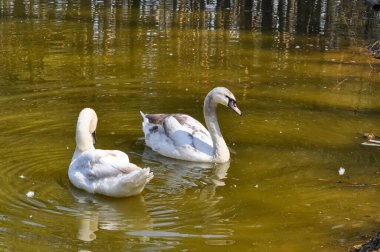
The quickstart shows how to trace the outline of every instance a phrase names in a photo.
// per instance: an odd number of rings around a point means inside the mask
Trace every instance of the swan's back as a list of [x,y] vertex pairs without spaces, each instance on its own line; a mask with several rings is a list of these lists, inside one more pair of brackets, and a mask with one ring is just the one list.
[[77,158],[72,161],[69,168],[69,177],[71,182],[77,187],[92,193],[102,194],[113,197],[126,197],[136,195],[140,193],[148,182],[153,178],[153,174],[149,172],[149,168],[142,169],[135,165],[129,162],[128,156],[124,153],[120,151],[116,151],[98,150],[89,150],[80,154]]
[[184,160],[193,161],[210,162],[213,154],[213,143],[209,132],[200,122],[190,116],[183,114],[147,114],[141,113],[143,117],[143,128],[146,144],[155,151],[165,156]]

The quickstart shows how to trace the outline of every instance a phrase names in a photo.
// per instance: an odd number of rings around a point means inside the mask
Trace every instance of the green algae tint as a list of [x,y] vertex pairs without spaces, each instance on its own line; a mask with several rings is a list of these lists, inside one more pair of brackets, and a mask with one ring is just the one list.
[[[99,251],[111,250],[118,251],[142,250],[149,251],[344,251],[379,230],[379,148],[360,145],[363,132],[380,132],[380,62],[369,57],[366,46],[380,37],[379,15],[367,9],[361,2],[318,1],[315,5],[307,5],[306,1],[211,1],[206,5],[197,1],[6,1],[0,0],[0,202],[0,250]],[[144,146],[140,110],[146,113],[186,113],[203,122],[202,108],[205,95],[215,86],[225,86],[233,92],[244,115],[240,118],[227,108],[218,107],[218,116],[222,132],[231,150],[231,162],[220,165],[197,164],[160,157]],[[142,167],[150,167],[156,176],[139,197],[116,199],[91,195],[71,187],[67,177],[67,171],[75,146],[75,127],[78,114],[83,107],[93,107],[99,116],[97,148],[122,150],[128,153],[132,162]],[[337,173],[341,166],[346,170],[344,176]]]

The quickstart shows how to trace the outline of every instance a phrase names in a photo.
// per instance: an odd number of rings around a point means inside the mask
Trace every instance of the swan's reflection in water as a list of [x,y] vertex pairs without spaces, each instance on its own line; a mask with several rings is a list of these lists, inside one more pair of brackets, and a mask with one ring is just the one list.
[[80,217],[79,220],[79,224],[77,238],[83,241],[91,241],[96,239],[96,236],[95,232],[98,231],[98,214],[95,212],[88,211],[84,211]]
[[76,200],[80,214],[78,218],[78,231],[77,238],[83,241],[94,241],[98,233],[104,230],[122,230],[124,236],[136,238],[145,244],[150,243],[154,244],[181,243],[182,239],[198,237],[205,239],[205,243],[212,241],[229,242],[233,233],[233,223],[229,220],[233,219],[236,206],[226,202],[223,194],[218,193],[217,189],[224,186],[230,163],[218,164],[188,162],[162,157],[147,148],[144,152],[143,159],[145,166],[150,166],[155,175],[154,180],[148,186],[144,194],[135,197],[122,199],[114,199],[98,195],[93,195],[72,187],[70,189],[73,196]]
[[70,191],[78,204],[78,209],[81,213],[78,217],[78,231],[77,238],[83,241],[92,241],[96,239],[96,232],[99,230],[119,230],[123,231],[150,230],[152,229],[152,221],[150,216],[146,209],[144,197],[140,195],[128,198],[116,199],[99,195],[89,194],[70,185]]
[[[188,188],[202,184],[203,185],[208,185],[212,184],[214,188],[225,185],[224,179],[227,177],[227,172],[230,166],[230,162],[220,164],[210,163],[202,163],[183,161],[165,157],[156,153],[149,148],[145,148],[142,158],[147,165],[159,166],[154,171],[156,176],[163,178],[166,182],[166,186],[165,188],[176,191],[176,187]],[[213,173],[210,175],[210,170]]]
[[[216,189],[225,186],[225,181],[230,164],[229,162],[223,164],[205,163],[197,163],[167,158],[157,154],[147,147],[142,155],[146,166],[150,166],[155,175],[155,181],[150,188],[156,193],[147,195],[147,201],[154,223],[154,227],[158,227],[164,231],[171,230],[170,235],[180,237],[186,236],[188,237],[201,236],[199,237],[225,239],[233,234],[232,224],[228,221],[233,218],[236,206],[230,204],[222,194]],[[155,235],[168,235],[166,234],[158,234],[157,231]]]

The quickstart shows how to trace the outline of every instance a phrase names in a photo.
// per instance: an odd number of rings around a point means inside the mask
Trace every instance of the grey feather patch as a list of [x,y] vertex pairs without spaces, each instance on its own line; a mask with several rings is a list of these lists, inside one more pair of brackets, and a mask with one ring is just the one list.
[[165,119],[170,116],[174,117],[182,126],[186,121],[186,116],[185,116],[182,114],[148,114],[146,115],[145,115],[149,122],[149,123],[154,124],[162,125]]
[[158,126],[154,126],[148,130],[150,131],[148,132],[152,133],[157,131],[158,130]]

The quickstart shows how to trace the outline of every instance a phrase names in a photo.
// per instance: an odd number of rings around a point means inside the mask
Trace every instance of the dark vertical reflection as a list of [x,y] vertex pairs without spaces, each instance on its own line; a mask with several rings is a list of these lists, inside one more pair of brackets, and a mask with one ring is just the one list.
[[273,10],[272,5],[272,1],[262,1],[261,5],[262,7],[262,12],[261,10],[262,16],[262,22],[261,26],[263,31],[268,31],[272,30],[272,24],[273,18],[274,16],[272,12]]
[[[273,39],[262,44],[248,45],[253,48],[257,46],[280,51],[278,56],[283,62],[278,67],[286,67],[286,58],[290,48],[295,47],[294,42],[298,34],[314,35],[318,37],[315,47],[322,49],[356,45],[358,39],[372,40],[380,37],[380,15],[370,10],[360,1],[306,0],[240,0],[236,1],[222,0],[191,1],[177,0],[152,1],[148,0],[118,0],[104,1],[56,0],[52,1],[30,0],[15,1],[9,0],[0,0],[0,50],[2,54],[0,61],[0,69],[7,74],[1,78],[18,79],[33,81],[54,79],[54,71],[45,67],[55,64],[57,71],[65,67],[65,58],[74,57],[74,65],[81,70],[70,73],[58,72],[82,79],[93,79],[96,72],[97,78],[111,77],[116,65],[112,58],[117,53],[123,53],[123,59],[118,66],[125,69],[131,79],[141,75],[149,80],[161,72],[160,66],[173,62],[189,71],[194,70],[185,67],[189,64],[199,65],[206,70],[216,66],[227,67],[229,55],[233,55],[235,43],[241,43],[242,48],[246,46],[241,36],[252,31],[252,36],[258,36],[256,32],[263,32],[271,35]],[[22,65],[29,74],[18,74]],[[60,61],[51,54],[62,56]]]
[[[320,90],[336,84],[336,89],[346,88],[341,97],[343,112],[373,103],[370,108],[377,106],[376,99],[361,97],[353,92],[377,93],[370,90],[378,87],[378,70],[367,74],[374,76],[372,83],[363,77],[367,72],[357,70],[361,64],[368,70],[365,53],[350,53],[352,48],[357,51],[364,43],[380,37],[380,14],[369,10],[359,1],[313,0],[154,0],[48,0],[0,0],[0,96],[4,99],[2,113],[14,114],[11,102],[16,101],[25,107],[34,106],[39,103],[42,107],[55,98],[59,101],[48,104],[48,109],[72,109],[81,102],[101,98],[98,106],[108,113],[108,108],[131,109],[145,109],[149,112],[173,112],[181,109],[201,107],[203,96],[211,85],[240,85],[235,89],[249,99],[251,87],[260,92],[257,106],[265,107],[262,99],[269,99],[274,112],[284,108],[276,105],[284,98],[308,111],[319,111],[321,105],[331,108],[329,99],[314,103],[314,90],[320,96],[329,94]],[[208,224],[224,217],[217,211],[211,216],[204,213]],[[263,135],[268,143],[277,135],[270,132]],[[332,48],[347,48],[351,50],[336,50],[330,53],[322,53]],[[204,191],[206,196],[215,191],[213,187]],[[115,127],[126,126],[126,121],[119,121]],[[179,98],[180,105],[168,100]],[[312,139],[313,134],[310,130],[306,140]],[[33,102],[21,104],[24,98]],[[305,85],[312,89],[304,92]],[[358,54],[361,61],[354,62]],[[335,139],[332,133],[327,139]],[[299,124],[293,128],[299,131]],[[206,202],[214,202],[206,197]],[[71,104],[65,107],[62,103]],[[236,131],[240,129],[236,123]]]
[[[91,12],[93,22],[102,27],[115,25],[115,12],[119,9],[127,9],[128,15],[123,16],[128,19],[128,24],[132,26],[144,24],[154,25],[158,17],[164,11],[171,13],[165,20],[173,25],[184,24],[189,25],[193,28],[200,28],[205,26],[201,24],[209,23],[208,27],[215,29],[223,28],[227,29],[277,31],[288,31],[300,33],[307,33],[322,34],[333,29],[342,29],[344,25],[353,25],[374,20],[374,12],[369,10],[359,1],[306,0],[272,0],[268,1],[258,0],[244,0],[234,1],[222,0],[188,1],[169,0],[161,1],[120,0],[106,1],[57,0],[48,2],[42,1],[32,1],[28,0],[18,1],[0,0],[0,15],[4,18],[32,18],[60,20],[71,19],[82,19],[87,17]],[[177,18],[187,14],[193,18],[185,20],[181,18],[178,23],[174,22]],[[107,21],[103,23],[99,22],[99,18]],[[98,12],[96,8],[101,8],[102,13]],[[211,25],[215,20],[221,21]],[[374,29],[371,25],[367,29]]]

